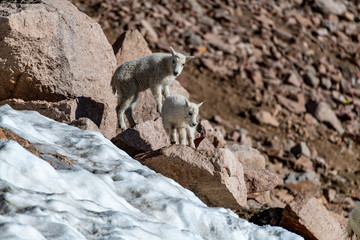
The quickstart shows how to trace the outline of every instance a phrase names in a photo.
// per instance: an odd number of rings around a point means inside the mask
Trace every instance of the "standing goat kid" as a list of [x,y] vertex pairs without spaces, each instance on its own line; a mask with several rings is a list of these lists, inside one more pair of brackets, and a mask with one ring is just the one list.
[[189,102],[187,98],[181,95],[172,95],[167,97],[162,108],[162,119],[164,128],[169,136],[171,144],[176,144],[176,136],[178,133],[180,144],[188,145],[195,148],[194,137],[196,129],[197,121],[197,117],[199,113],[199,108],[203,103],[198,104]]
[[157,105],[157,111],[161,114],[162,104],[162,95],[163,93],[166,99],[170,94],[169,86],[182,71],[186,61],[195,57],[191,56],[186,56],[180,53],[176,53],[170,46],[171,54],[165,53],[156,53],[128,61],[117,68],[112,78],[111,84],[114,95],[117,92],[119,96],[118,104],[116,108],[119,126],[122,130],[126,129],[124,118],[124,113],[126,113],[131,127],[136,125],[133,114],[137,99],[140,92],[150,88],[155,98]]

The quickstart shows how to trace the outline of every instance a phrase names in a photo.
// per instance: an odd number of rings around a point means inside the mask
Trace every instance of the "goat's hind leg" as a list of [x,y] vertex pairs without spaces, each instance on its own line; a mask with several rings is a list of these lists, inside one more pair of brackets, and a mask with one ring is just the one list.
[[126,98],[125,101],[123,98],[119,103],[116,108],[118,117],[118,121],[119,129],[120,127],[123,131],[126,130],[126,126],[124,118],[124,114],[129,107],[133,99],[132,95],[131,97]]
[[129,121],[130,126],[131,128],[135,127],[136,123],[133,117],[133,113],[136,106],[136,102],[138,98],[138,93],[136,93],[133,97],[131,101],[130,107],[129,107],[125,113],[126,114]]

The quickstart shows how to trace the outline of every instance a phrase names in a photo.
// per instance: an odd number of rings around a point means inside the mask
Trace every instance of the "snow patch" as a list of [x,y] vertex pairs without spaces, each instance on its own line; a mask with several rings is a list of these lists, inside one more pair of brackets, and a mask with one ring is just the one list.
[[30,142],[46,155],[60,153],[73,161],[73,166],[55,169],[45,161],[32,154],[13,141],[0,141],[0,148],[0,228],[0,239],[116,239],[177,240],[181,239],[196,240],[299,240],[304,238],[280,228],[268,226],[260,227],[240,218],[229,209],[219,208],[209,208],[192,193],[172,180],[154,172],[133,159],[106,139],[100,133],[93,131],[86,131],[51,120],[33,111],[16,111],[4,104],[0,109],[0,126],[9,129]]

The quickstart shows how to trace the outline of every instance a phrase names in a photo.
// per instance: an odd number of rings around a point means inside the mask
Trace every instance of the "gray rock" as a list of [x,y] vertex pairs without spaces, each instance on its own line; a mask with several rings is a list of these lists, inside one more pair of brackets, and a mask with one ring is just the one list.
[[347,11],[346,7],[344,3],[336,0],[319,0],[314,2],[314,7],[318,10],[325,14],[329,14],[342,15]]

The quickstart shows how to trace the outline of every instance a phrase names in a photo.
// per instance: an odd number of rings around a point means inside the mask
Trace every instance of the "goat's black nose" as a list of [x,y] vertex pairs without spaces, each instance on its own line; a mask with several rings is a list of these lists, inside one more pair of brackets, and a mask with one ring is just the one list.
[[191,126],[194,127],[197,125],[193,123],[192,122]]
[[177,76],[178,74],[178,72],[176,71],[174,71],[174,75]]

